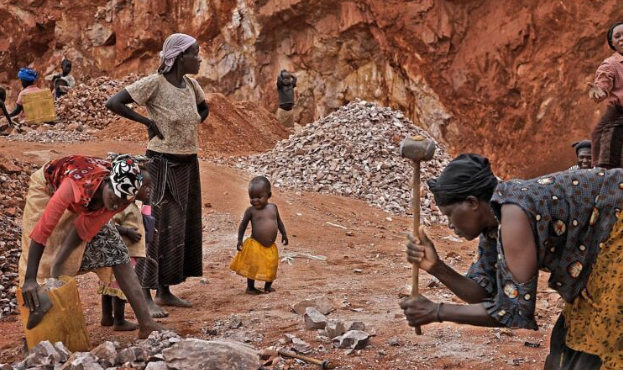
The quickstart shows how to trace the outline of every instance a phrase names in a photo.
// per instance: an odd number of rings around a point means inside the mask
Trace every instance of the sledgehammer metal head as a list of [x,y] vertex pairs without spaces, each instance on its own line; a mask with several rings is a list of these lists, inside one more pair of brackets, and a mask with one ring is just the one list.
[[422,136],[418,135],[410,138],[406,138],[401,142],[399,150],[401,157],[409,159],[415,162],[423,161],[427,161],[433,158],[435,151],[436,147],[434,141],[425,138]]

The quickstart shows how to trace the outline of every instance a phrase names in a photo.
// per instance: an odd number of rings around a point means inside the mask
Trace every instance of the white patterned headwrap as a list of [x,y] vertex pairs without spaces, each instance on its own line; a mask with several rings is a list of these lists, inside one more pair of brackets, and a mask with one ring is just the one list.
[[176,33],[169,36],[165,41],[161,52],[160,53],[160,65],[158,69],[158,73],[163,74],[169,72],[172,68],[177,57],[195,43],[196,39],[188,35],[180,33]]
[[124,154],[116,157],[112,163],[112,170],[110,174],[110,178],[114,193],[118,197],[124,199],[132,199],[135,197],[142,185],[143,176],[142,176],[138,161],[132,156],[128,154]]

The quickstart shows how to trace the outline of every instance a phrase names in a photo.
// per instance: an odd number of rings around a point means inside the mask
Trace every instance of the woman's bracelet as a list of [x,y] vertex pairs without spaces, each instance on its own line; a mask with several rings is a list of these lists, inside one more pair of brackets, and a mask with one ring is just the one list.
[[438,303],[436,313],[436,319],[439,323],[443,322],[440,316],[440,311],[443,304],[444,303]]

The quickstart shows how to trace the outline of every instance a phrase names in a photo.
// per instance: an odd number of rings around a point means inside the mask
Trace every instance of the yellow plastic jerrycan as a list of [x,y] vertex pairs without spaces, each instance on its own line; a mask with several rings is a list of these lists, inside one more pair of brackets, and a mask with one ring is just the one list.
[[27,329],[27,324],[30,311],[24,304],[21,289],[17,289],[17,294],[18,305],[28,348],[29,350],[42,341],[48,340],[52,343],[59,342],[63,342],[68,349],[73,352],[80,351],[89,351],[90,347],[89,338],[77,286],[76,280],[72,277],[62,276],[59,279],[66,283],[61,287],[47,292],[52,303],[52,307],[45,315],[39,324],[30,330]]
[[25,116],[25,122],[28,124],[39,124],[47,122],[55,122],[57,117],[56,116],[54,101],[51,91],[47,89],[42,89],[35,92],[31,92],[23,94],[23,108]]

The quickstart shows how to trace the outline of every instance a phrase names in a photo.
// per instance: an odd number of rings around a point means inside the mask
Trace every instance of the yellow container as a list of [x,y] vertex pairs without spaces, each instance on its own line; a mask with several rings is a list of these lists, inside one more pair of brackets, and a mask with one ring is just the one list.
[[30,312],[28,307],[24,306],[21,289],[17,289],[17,299],[28,348],[31,349],[42,341],[48,340],[52,343],[59,342],[63,342],[68,349],[73,352],[80,351],[89,351],[90,347],[89,338],[78,291],[76,280],[70,277],[62,276],[60,279],[66,283],[63,286],[48,292],[51,302],[53,306],[45,315],[42,320],[37,326],[30,330],[26,328]]
[[26,124],[38,124],[46,122],[52,122],[56,121],[56,115],[53,97],[51,91],[47,89],[43,89],[38,91],[24,94],[23,97],[23,107],[25,115],[25,120]]

